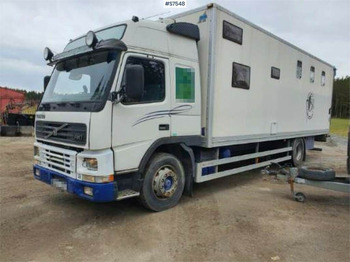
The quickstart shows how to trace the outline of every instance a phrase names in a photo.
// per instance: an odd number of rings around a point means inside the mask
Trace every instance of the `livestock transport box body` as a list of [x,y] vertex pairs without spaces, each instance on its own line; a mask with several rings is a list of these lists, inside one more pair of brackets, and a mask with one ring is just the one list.
[[209,147],[288,138],[299,136],[312,136],[329,133],[330,113],[334,72],[334,67],[327,63],[238,16],[226,9],[216,4],[207,6],[172,17],[178,22],[190,22],[198,25],[201,39],[198,43],[199,55],[199,62],[201,71],[202,111],[201,123],[205,130],[206,145]]
[[54,69],[51,75],[44,78],[45,93],[36,113],[34,155],[34,178],[88,200],[102,202],[120,200],[131,197],[139,197],[142,203],[152,210],[159,211],[175,206],[183,194],[191,195],[193,184],[266,166],[273,162],[290,162],[294,165],[300,165],[305,158],[306,149],[311,149],[315,140],[324,139],[329,130],[332,87],[335,70],[332,66],[245,20],[216,4],[211,4],[200,8],[157,21],[133,19],[92,31],[69,42],[61,53],[55,54],[47,47],[43,56]]

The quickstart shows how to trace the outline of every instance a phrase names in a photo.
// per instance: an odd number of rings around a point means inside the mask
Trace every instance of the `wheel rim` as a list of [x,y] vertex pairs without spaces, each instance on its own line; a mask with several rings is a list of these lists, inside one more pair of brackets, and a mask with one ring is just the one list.
[[296,155],[295,159],[298,161],[301,161],[303,157],[303,147],[302,143],[299,142],[296,148]]
[[153,178],[152,185],[152,187],[153,191],[157,198],[163,199],[167,199],[173,196],[177,189],[178,185],[178,179],[173,167],[166,165],[168,166],[162,166],[162,167],[158,169]]

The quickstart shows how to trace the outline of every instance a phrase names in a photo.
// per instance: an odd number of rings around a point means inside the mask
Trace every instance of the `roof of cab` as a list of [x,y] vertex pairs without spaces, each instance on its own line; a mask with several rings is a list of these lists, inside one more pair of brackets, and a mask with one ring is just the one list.
[[[127,20],[119,23],[114,24],[93,30],[95,32],[101,31],[101,30],[121,25],[126,25],[126,30],[121,40],[126,44],[129,50],[139,51],[156,55],[167,56],[175,56],[194,61],[198,61],[198,53],[196,49],[196,41],[192,39],[174,34],[168,32],[166,28],[167,25],[174,22],[173,20],[160,20],[156,21],[148,20],[142,20],[135,22],[131,20]],[[73,41],[85,36],[85,34],[74,39]]]

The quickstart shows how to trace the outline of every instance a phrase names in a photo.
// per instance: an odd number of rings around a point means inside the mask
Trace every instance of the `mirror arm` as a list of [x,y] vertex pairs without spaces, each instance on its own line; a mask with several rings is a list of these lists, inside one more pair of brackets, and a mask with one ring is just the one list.
[[116,104],[121,102],[125,97],[125,85],[123,85],[119,91],[115,91],[111,93],[110,99],[113,104]]

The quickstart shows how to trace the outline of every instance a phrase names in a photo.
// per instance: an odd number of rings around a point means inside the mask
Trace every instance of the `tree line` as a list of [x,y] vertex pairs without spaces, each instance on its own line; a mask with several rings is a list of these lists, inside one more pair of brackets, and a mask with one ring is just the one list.
[[350,76],[345,76],[347,77],[339,78],[335,79],[333,87],[332,106],[332,117],[341,118],[350,118],[350,101],[349,96],[350,98]]
[[8,89],[16,91],[24,94],[25,96],[25,100],[29,101],[40,101],[43,94],[43,92],[33,91],[28,91],[23,89],[13,88],[5,87],[3,88]]
[[27,100],[31,100],[40,101],[43,94],[43,92],[31,91],[25,91],[25,99]]

